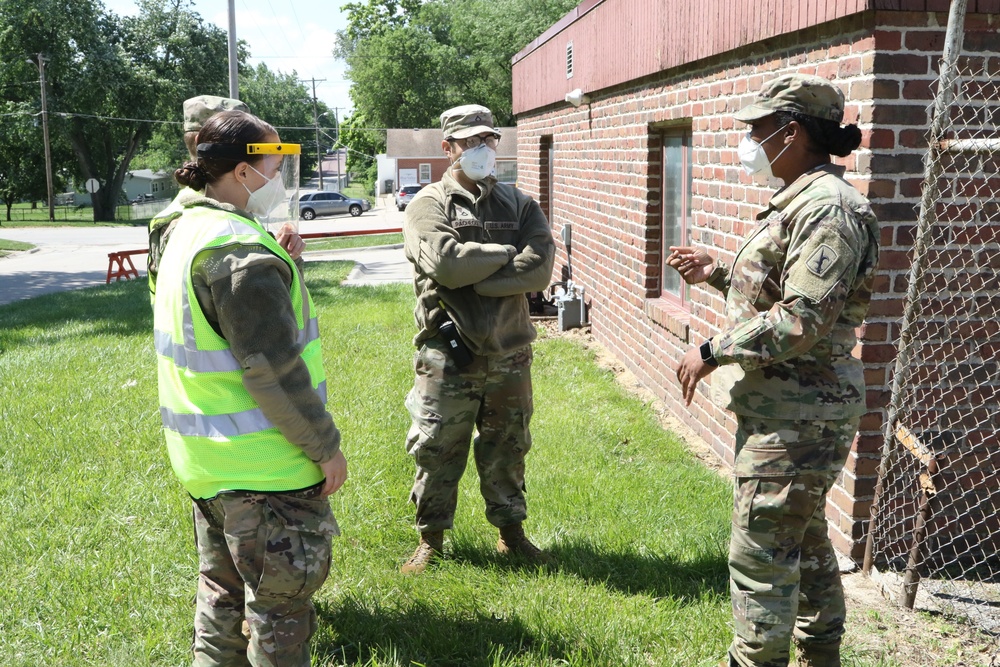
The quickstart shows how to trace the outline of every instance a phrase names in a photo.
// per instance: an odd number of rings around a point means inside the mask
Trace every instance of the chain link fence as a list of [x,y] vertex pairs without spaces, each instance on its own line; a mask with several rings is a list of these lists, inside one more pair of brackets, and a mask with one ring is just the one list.
[[962,53],[966,0],[953,1],[932,116],[921,203],[903,318],[899,326],[899,344],[864,567],[889,595],[905,606],[937,611],[968,620],[989,633],[1000,634],[1000,446],[1000,188],[1000,76],[997,58]]

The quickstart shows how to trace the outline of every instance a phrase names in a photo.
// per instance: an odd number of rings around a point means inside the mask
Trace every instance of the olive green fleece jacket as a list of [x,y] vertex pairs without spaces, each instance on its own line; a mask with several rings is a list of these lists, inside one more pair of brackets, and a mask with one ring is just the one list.
[[[324,404],[313,388],[310,374],[301,356],[296,318],[290,294],[292,278],[288,264],[262,245],[234,245],[202,251],[191,266],[194,289],[199,303],[212,327],[229,342],[232,353],[244,368],[243,383],[264,414],[291,444],[298,445],[310,459],[319,464],[331,460],[340,449],[340,434]],[[173,227],[184,222],[183,211],[194,206],[215,208],[253,219],[251,214],[207,197],[202,193],[185,188],[165,211],[150,222],[151,251],[161,258]],[[300,259],[295,262],[301,271]]]
[[417,299],[414,314],[419,330],[413,341],[417,345],[437,334],[438,328],[447,316],[453,320],[473,354],[488,356],[505,354],[531,343],[537,335],[529,314],[526,293],[545,290],[550,285],[555,249],[549,224],[537,203],[514,187],[498,183],[491,177],[478,182],[480,193],[478,197],[463,188],[448,169],[441,181],[423,188],[407,206],[403,229],[405,254],[414,267],[414,288]]

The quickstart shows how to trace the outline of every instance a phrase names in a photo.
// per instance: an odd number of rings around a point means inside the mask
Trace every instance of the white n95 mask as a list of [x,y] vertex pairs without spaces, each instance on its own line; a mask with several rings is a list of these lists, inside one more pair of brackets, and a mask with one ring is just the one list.
[[243,186],[250,195],[244,210],[266,219],[274,210],[285,202],[287,195],[280,171],[273,179],[268,179],[260,172],[251,166],[249,167],[266,180],[265,184],[255,191],[251,192],[244,182]]
[[[749,130],[742,138],[737,150],[740,161],[745,171],[749,175],[761,174],[768,178],[772,176],[771,166],[774,161],[769,161],[763,148],[762,144],[784,129],[783,126],[767,137],[759,144],[751,138]],[[787,144],[775,158],[775,162],[791,144]]]
[[458,161],[460,167],[467,177],[474,181],[479,181],[495,173],[496,153],[494,149],[490,148],[485,144],[481,144],[475,148],[464,150]]

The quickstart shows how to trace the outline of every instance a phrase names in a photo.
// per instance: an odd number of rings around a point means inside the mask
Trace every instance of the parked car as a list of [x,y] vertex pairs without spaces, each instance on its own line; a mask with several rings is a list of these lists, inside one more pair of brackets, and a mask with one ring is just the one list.
[[400,187],[395,194],[395,202],[399,211],[403,211],[408,203],[412,200],[413,196],[425,186],[417,183]]
[[370,210],[371,206],[370,202],[364,199],[349,198],[340,193],[320,191],[322,192],[309,192],[301,194],[299,200],[299,212],[302,219],[311,220],[318,216],[348,213],[354,217],[360,216],[362,212]]

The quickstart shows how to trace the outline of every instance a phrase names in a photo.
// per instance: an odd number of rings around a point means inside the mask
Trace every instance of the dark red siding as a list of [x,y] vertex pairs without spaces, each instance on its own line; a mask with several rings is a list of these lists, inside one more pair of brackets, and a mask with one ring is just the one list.
[[[659,0],[586,0],[514,57],[513,104],[515,114],[557,103],[563,103],[566,94],[577,88],[588,94],[623,83],[684,66],[750,45],[755,45],[746,58],[749,66],[764,56],[769,48],[766,40],[862,12],[874,10],[947,12],[948,0]],[[968,14],[1000,12],[1000,0],[968,0]],[[566,78],[566,47],[571,41],[574,53],[574,71],[572,78]]]

